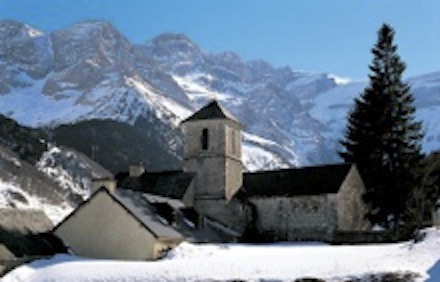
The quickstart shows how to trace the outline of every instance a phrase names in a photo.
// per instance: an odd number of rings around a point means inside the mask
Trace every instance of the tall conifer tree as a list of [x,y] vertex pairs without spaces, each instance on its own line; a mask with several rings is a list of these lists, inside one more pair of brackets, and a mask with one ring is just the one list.
[[420,186],[418,174],[421,157],[421,123],[415,121],[415,109],[413,105],[413,97],[407,84],[402,81],[402,75],[406,67],[397,53],[397,45],[393,43],[395,31],[389,24],[383,24],[378,33],[378,40],[372,50],[373,60],[370,66],[369,84],[357,100],[348,118],[348,124],[344,138],[341,142],[345,149],[340,155],[347,162],[357,163],[367,189],[366,199],[371,205],[371,218],[374,223],[379,223],[388,226],[392,223],[397,223],[405,211],[407,202],[412,194],[412,190]]

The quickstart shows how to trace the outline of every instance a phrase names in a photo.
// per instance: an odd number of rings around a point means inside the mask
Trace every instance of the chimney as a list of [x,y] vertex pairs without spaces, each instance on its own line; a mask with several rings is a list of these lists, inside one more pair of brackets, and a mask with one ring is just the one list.
[[92,189],[91,194],[95,193],[98,189],[103,188],[107,189],[109,192],[113,193],[116,191],[117,187],[117,182],[115,179],[111,178],[103,178],[99,179],[94,179],[92,182]]
[[140,163],[134,165],[130,165],[129,168],[129,177],[140,177],[146,170],[144,165],[141,161]]

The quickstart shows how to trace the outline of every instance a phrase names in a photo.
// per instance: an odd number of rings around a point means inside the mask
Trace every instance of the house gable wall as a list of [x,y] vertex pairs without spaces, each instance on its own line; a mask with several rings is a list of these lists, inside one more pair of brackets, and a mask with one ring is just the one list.
[[339,231],[364,231],[370,229],[370,224],[366,218],[367,208],[363,200],[363,195],[365,191],[365,187],[356,166],[352,166],[339,191],[336,196],[338,220],[337,225]]
[[56,228],[54,232],[58,237],[62,239],[67,246],[72,248],[75,253],[82,256],[98,258],[142,260],[155,258],[155,246],[158,241],[149,230],[148,230],[106,192],[100,190],[94,197],[78,209],[69,218]]

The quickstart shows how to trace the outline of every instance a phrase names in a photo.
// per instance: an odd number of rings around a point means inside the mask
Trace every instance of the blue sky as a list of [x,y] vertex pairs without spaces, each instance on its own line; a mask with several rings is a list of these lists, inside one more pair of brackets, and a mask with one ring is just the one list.
[[362,79],[368,75],[368,65],[372,58],[370,50],[376,40],[376,33],[383,22],[389,22],[396,30],[396,42],[399,46],[399,53],[408,66],[405,77],[427,73],[440,70],[440,0],[434,0],[238,0],[0,0],[0,19],[13,19],[25,22],[36,28],[45,31],[61,29],[79,21],[93,19],[109,21],[133,42],[142,43],[161,33],[167,32],[184,33],[206,51],[211,52],[234,51],[245,60],[264,59],[277,66],[289,66],[297,70],[327,72],[354,79]]

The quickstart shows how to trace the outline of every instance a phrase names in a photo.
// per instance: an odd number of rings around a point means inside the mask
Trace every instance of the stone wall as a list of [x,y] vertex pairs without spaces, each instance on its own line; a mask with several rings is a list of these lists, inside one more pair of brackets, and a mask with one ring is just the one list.
[[227,201],[231,200],[233,197],[243,185],[243,177],[242,170],[243,172],[243,167],[242,163],[231,159],[226,161],[226,181],[225,196]]
[[250,199],[257,209],[257,227],[260,232],[269,236],[273,236],[273,240],[280,241],[311,240],[331,240],[332,235],[336,228],[337,223],[336,212],[333,205],[334,199],[330,196],[310,196],[286,197],[255,198]]
[[[227,120],[201,120],[184,123],[184,129],[186,140],[184,151],[185,164],[184,165],[184,171],[197,173],[195,183],[196,198],[227,198],[229,201],[235,193],[241,188],[243,181],[242,173],[243,169],[241,161],[241,138],[240,127],[237,123]],[[207,147],[203,149],[203,143],[202,141],[205,129],[207,132]]]
[[221,157],[211,158],[205,157],[207,158],[202,158],[191,160],[191,162],[195,162],[200,169],[196,172],[196,176],[194,180],[195,188],[195,198],[207,198],[205,197],[214,198],[225,198],[226,176],[226,159]]
[[363,182],[355,166],[353,166],[349,172],[340,189],[336,197],[338,220],[338,226],[337,224],[338,231],[364,231],[370,229],[370,224],[366,218],[367,208],[363,200],[363,196],[365,189]]
[[195,209],[198,211],[204,211],[200,213],[232,229],[238,233],[242,234],[251,221],[251,215],[252,211],[245,205],[244,205],[239,201],[235,199],[229,202],[226,201],[226,199],[207,199],[200,201],[196,201]]
[[[241,161],[241,139],[240,126],[234,122],[226,120],[200,120],[198,121],[188,122],[183,124],[183,129],[186,139],[185,141],[184,152],[185,159],[196,158],[207,156],[216,156],[220,155]],[[204,129],[208,129],[208,149],[202,149],[202,133]],[[194,171],[198,168],[193,168],[189,171]]]

